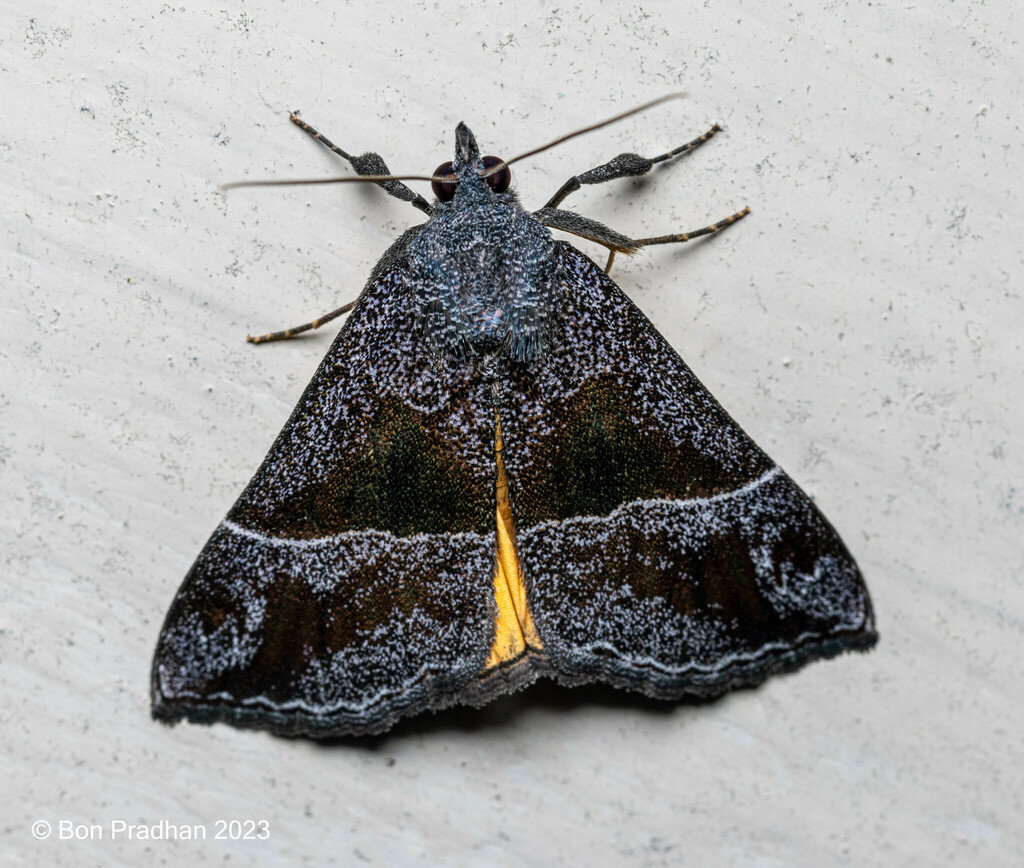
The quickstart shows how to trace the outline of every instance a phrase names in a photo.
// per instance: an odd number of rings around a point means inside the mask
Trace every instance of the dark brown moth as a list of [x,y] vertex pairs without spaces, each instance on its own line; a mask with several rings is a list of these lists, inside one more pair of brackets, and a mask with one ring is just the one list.
[[259,470],[202,551],[174,599],[159,638],[152,670],[152,715],[163,721],[216,722],[317,737],[382,732],[402,716],[459,703],[478,705],[545,675],[568,685],[599,681],[664,699],[715,695],[847,650],[867,650],[876,640],[871,604],[861,574],[846,547],[814,504],[736,425],[653,326],[598,265],[550,232],[552,227],[600,242],[613,254],[713,233],[748,213],[687,234],[635,240],[558,206],[578,187],[647,172],[657,163],[694,149],[720,128],[654,160],[627,154],[569,180],[539,212],[525,211],[510,188],[509,161],[481,156],[473,134],[459,124],[454,159],[430,176],[437,199],[429,203],[392,175],[378,155],[349,156],[296,118],[296,123],[390,193],[426,212],[428,221],[405,232],[381,258],[338,336]]

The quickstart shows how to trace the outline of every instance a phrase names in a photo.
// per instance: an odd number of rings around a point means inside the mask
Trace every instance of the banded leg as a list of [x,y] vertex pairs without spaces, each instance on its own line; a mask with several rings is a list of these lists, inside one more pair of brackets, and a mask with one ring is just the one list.
[[694,231],[639,239],[635,239],[635,244],[640,247],[671,243],[679,243],[686,242],[698,237],[713,234],[743,218],[751,212],[748,205],[741,210],[718,222]]
[[[351,155],[344,151],[302,120],[294,111],[290,116],[291,121],[310,136],[333,152],[348,161],[359,175],[390,175],[390,171],[380,155],[374,152],[368,152],[362,155]],[[377,185],[390,195],[403,201],[407,201],[426,214],[430,214],[432,209],[427,200],[399,180],[377,182]],[[327,315],[332,318],[337,312]]]
[[[672,243],[683,243],[702,236],[715,234],[722,229],[727,227],[746,216],[750,213],[750,209],[748,205],[741,210],[718,222],[691,232],[644,238],[635,240],[636,247],[642,247]],[[616,249],[610,248],[609,257],[605,267],[606,274],[608,273],[614,260]]]
[[619,178],[646,174],[656,164],[688,152],[707,141],[723,128],[717,122],[710,130],[701,136],[671,151],[654,158],[646,158],[630,153],[624,153],[602,165],[569,179],[544,206],[544,208],[556,208],[564,199],[584,185],[596,184]]
[[257,336],[247,335],[246,340],[251,343],[257,344],[287,339],[302,333],[319,327],[354,308],[356,301],[352,301],[325,315],[308,323],[281,331]]
[[572,212],[551,208],[541,209],[533,214],[540,222],[549,227],[570,233],[605,246],[610,252],[605,268],[606,273],[609,272],[617,252],[633,255],[643,247],[671,243],[682,243],[702,236],[714,234],[741,219],[751,212],[749,206],[718,222],[691,232],[637,239],[632,239],[607,227],[600,223]]

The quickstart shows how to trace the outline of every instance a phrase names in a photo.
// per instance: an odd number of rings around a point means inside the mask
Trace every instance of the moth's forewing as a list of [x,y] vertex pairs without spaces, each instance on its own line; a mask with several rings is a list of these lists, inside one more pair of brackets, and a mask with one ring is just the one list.
[[377,731],[390,726],[398,715],[451,703],[482,671],[493,635],[494,491],[494,415],[487,386],[466,369],[436,369],[416,344],[416,312],[400,261],[367,288],[252,481],[207,544],[179,590],[162,629],[153,663],[153,715],[164,720],[223,721],[282,732],[327,735]]
[[507,390],[502,425],[519,549],[531,612],[553,671],[567,681],[600,679],[662,697],[717,693],[843,650],[868,648],[876,641],[871,604],[859,570],[840,538],[806,495],[738,427],[640,311],[593,262],[568,245],[559,244],[563,279],[557,301],[559,321],[552,353],[541,368],[519,368]]

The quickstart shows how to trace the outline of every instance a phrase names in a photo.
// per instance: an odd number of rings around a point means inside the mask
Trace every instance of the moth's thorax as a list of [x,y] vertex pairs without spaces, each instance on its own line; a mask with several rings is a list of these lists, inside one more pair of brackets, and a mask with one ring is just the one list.
[[423,307],[424,334],[436,351],[459,357],[480,356],[500,349],[502,354],[519,361],[534,358],[542,348],[550,317],[548,285],[553,271],[554,242],[549,230],[521,207],[512,193],[495,194],[482,183],[462,184],[453,201],[438,204],[431,218],[408,248],[410,272]]

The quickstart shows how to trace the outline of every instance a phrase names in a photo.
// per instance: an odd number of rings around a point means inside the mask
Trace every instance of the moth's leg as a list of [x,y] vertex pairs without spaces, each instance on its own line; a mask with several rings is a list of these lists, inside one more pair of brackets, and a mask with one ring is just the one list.
[[[356,156],[348,154],[302,120],[297,113],[291,113],[290,120],[297,126],[331,151],[347,160],[359,175],[387,175],[392,174],[379,154],[371,152]],[[377,185],[390,195],[403,201],[407,201],[426,214],[430,214],[432,209],[427,200],[400,181],[377,181]]]
[[750,213],[750,207],[744,207],[743,209],[718,222],[694,231],[640,239],[636,239],[634,243],[640,247],[671,243],[679,243],[686,242],[695,238],[716,233],[741,219]]
[[[672,243],[683,243],[702,236],[714,234],[741,219],[750,213],[750,207],[744,207],[743,209],[718,222],[690,232],[638,239],[634,241],[637,247],[642,247]],[[616,251],[615,249],[611,249],[605,269],[607,274],[610,270]]]
[[570,233],[605,246],[609,249],[609,257],[605,270],[607,274],[617,251],[632,255],[640,249],[638,242],[599,223],[575,213],[554,208],[543,208],[533,214],[545,226]]
[[656,164],[692,150],[705,142],[723,128],[716,123],[707,133],[669,152],[654,158],[646,158],[630,153],[624,153],[602,165],[569,179],[544,206],[544,208],[556,208],[564,199],[584,185],[596,184],[619,178],[646,174]]
[[574,212],[551,208],[545,208],[535,212],[533,216],[546,226],[573,234],[595,242],[611,249],[630,254],[637,252],[640,246],[636,241],[598,222],[582,216]]
[[258,344],[290,338],[309,330],[316,329],[328,322],[349,311],[355,306],[356,301],[352,301],[325,315],[308,323],[281,331],[258,336],[246,335],[247,342]]
[[[371,271],[370,282],[376,282],[402,258],[408,245],[418,235],[425,223],[409,228],[397,239],[392,244]],[[354,308],[358,299],[342,306],[335,310],[301,326],[259,336],[247,335],[247,341],[253,343],[262,343],[286,339],[321,326]]]
[[610,271],[616,253],[635,254],[641,247],[671,243],[682,243],[701,236],[713,234],[730,225],[750,213],[749,206],[714,224],[690,232],[639,239],[631,239],[599,223],[572,212],[551,208],[542,209],[533,214],[540,222],[549,227],[568,232],[595,242],[609,248],[609,257],[605,267],[606,273]]

